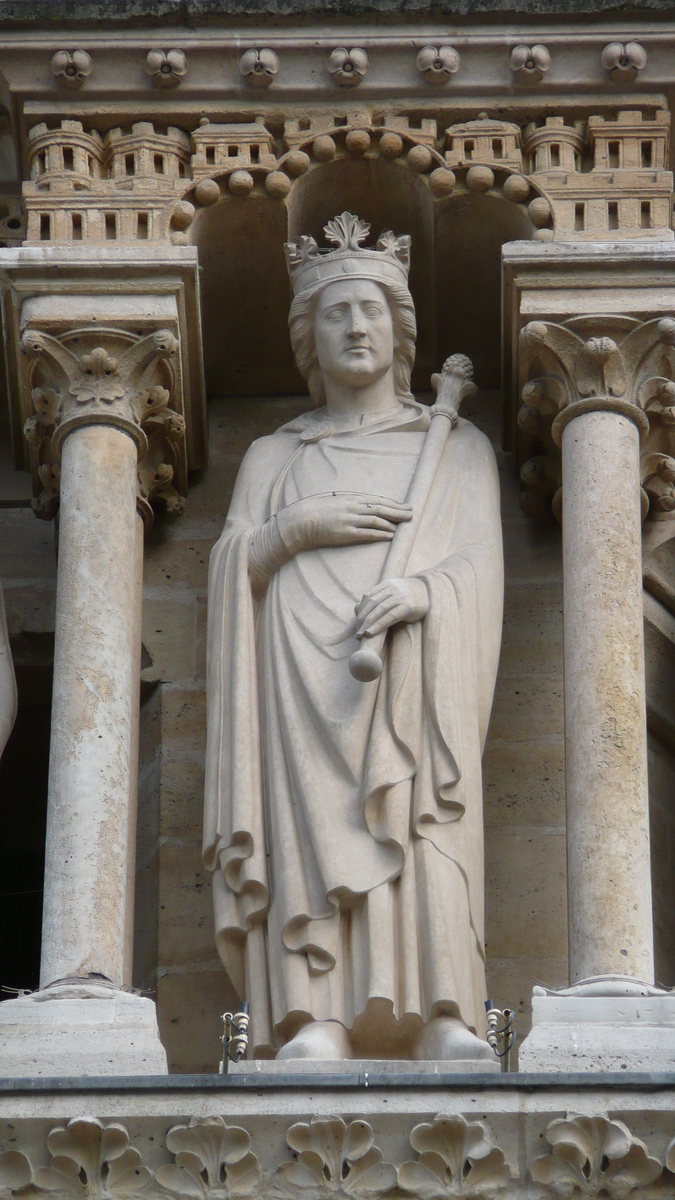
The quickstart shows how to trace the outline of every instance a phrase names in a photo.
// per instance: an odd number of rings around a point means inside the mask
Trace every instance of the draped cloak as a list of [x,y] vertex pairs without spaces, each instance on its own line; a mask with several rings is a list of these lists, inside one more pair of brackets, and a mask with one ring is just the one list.
[[484,1031],[484,904],[481,758],[491,706],[501,638],[503,576],[498,478],[489,439],[463,419],[451,433],[414,544],[406,573],[426,579],[430,604],[423,621],[398,624],[389,632],[382,677],[366,685],[351,678],[346,660],[356,647],[354,609],[364,593],[381,581],[388,541],[300,552],[276,572],[261,599],[253,593],[248,566],[249,537],[274,513],[299,499],[327,492],[365,493],[404,501],[429,423],[429,409],[408,399],[394,417],[335,431],[323,409],[309,412],[251,445],[240,468],[226,524],[210,559],[207,680],[208,708],[204,857],[213,874],[217,947],[234,988],[251,1004],[251,1043],[255,1057],[269,1056],[308,1020],[338,1020],[351,1030],[356,1055],[408,1057],[411,1038],[431,1016],[458,1015],[475,1031]]

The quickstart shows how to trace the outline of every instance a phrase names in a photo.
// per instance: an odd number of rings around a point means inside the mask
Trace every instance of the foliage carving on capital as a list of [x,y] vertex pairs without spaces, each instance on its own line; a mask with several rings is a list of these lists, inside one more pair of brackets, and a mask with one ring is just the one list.
[[314,1118],[308,1123],[296,1123],[288,1131],[285,1139],[298,1158],[281,1164],[273,1181],[277,1190],[285,1196],[299,1195],[306,1198],[324,1198],[329,1195],[376,1199],[391,1190],[396,1182],[396,1170],[394,1166],[384,1162],[383,1154],[374,1144],[374,1132],[369,1123],[363,1120],[355,1120],[347,1124],[338,1116],[326,1119]]
[[410,1142],[419,1155],[418,1160],[403,1163],[398,1172],[398,1184],[404,1191],[429,1200],[444,1197],[463,1197],[484,1200],[504,1193],[513,1180],[502,1150],[494,1145],[481,1122],[468,1122],[460,1115],[450,1117],[438,1115],[432,1124],[419,1124],[411,1131]]
[[520,336],[521,405],[517,418],[521,457],[522,507],[530,514],[561,511],[560,496],[549,488],[558,468],[543,469],[542,460],[547,456],[558,462],[564,426],[576,416],[589,411],[614,411],[631,418],[640,430],[643,497],[643,512],[654,517],[675,510],[675,489],[670,462],[675,456],[675,318],[659,316],[644,322],[631,318],[612,316],[605,318],[586,318],[563,323],[533,320],[524,326]]
[[183,415],[170,406],[177,380],[176,362],[179,344],[171,330],[159,329],[144,335],[113,328],[86,327],[73,329],[57,337],[32,328],[24,332],[20,345],[25,371],[26,394],[30,395],[33,411],[24,423],[24,434],[30,446],[33,473],[43,488],[33,504],[36,515],[50,520],[58,509],[59,466],[62,443],[69,431],[84,424],[108,424],[123,430],[135,440],[139,455],[139,508],[147,525],[152,522],[152,501],[161,500],[169,511],[181,512],[183,501],[173,483],[185,438],[185,421]]
[[633,1137],[623,1122],[603,1116],[572,1116],[568,1114],[566,1118],[552,1121],[547,1127],[546,1138],[552,1148],[551,1152],[535,1159],[530,1168],[532,1179],[546,1187],[546,1195],[567,1199],[585,1198],[592,1200],[601,1195],[614,1200],[625,1200],[634,1194],[642,1195],[662,1174],[662,1165],[657,1159],[650,1157],[643,1142]]

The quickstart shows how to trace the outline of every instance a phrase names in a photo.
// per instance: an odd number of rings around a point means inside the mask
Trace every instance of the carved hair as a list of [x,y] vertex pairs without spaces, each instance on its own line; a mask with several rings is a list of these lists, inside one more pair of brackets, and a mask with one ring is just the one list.
[[[387,300],[392,316],[394,336],[394,353],[393,366],[395,391],[398,398],[411,398],[410,381],[415,355],[416,327],[415,310],[411,294],[405,286],[386,282],[377,283]],[[292,302],[289,315],[289,325],[291,341],[297,365],[307,384],[311,396],[317,406],[323,406],[326,401],[325,389],[316,351],[314,335],[314,320],[320,294],[323,289],[319,288],[315,292],[298,294]]]

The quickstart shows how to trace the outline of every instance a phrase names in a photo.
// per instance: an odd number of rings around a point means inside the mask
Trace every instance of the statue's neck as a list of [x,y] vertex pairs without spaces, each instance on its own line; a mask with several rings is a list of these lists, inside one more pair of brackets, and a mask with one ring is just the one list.
[[343,385],[324,374],[327,416],[336,427],[352,427],[371,422],[398,411],[401,407],[395,393],[392,367],[382,377],[363,387],[356,388]]

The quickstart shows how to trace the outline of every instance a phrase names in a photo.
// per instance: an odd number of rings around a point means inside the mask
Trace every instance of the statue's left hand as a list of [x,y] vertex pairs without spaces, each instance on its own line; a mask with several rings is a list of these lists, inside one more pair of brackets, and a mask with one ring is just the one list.
[[355,609],[357,620],[356,637],[373,636],[400,622],[415,622],[421,620],[427,613],[429,606],[429,596],[427,586],[424,579],[412,576],[407,578],[398,578],[385,580],[365,594]]

